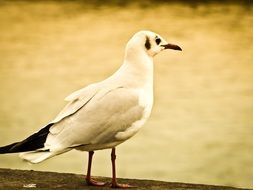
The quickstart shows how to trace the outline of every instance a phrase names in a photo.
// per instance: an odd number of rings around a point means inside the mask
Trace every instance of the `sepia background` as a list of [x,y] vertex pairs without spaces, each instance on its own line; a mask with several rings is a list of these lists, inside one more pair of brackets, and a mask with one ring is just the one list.
[[[66,103],[62,100],[70,93],[91,83],[102,80],[112,74],[121,64],[124,54],[124,49],[127,42],[135,32],[145,29],[157,32],[169,42],[182,46],[183,52],[165,51],[155,57],[155,102],[151,118],[136,136],[119,146],[117,150],[118,176],[128,178],[141,178],[183,182],[228,185],[240,187],[253,187],[253,6],[246,1],[218,3],[211,1],[174,1],[170,2],[156,1],[122,1],[113,0],[102,3],[96,0],[91,3],[84,1],[0,1],[0,145],[5,145],[23,139],[52,120]],[[20,159],[16,154],[8,155],[0,155],[0,167],[80,173],[85,173],[87,165],[87,153],[72,151],[36,165],[30,165]],[[110,150],[96,151],[93,167],[93,175],[102,176],[111,176]]]

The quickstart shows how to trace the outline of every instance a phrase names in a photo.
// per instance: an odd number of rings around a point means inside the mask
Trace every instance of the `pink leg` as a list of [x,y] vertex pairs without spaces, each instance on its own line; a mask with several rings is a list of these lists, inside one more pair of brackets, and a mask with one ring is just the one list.
[[85,177],[87,185],[94,186],[105,186],[106,183],[97,181],[91,178],[91,171],[92,159],[94,152],[95,151],[89,151],[88,166],[86,178]]
[[112,148],[111,154],[112,168],[112,178],[111,187],[114,188],[129,188],[134,187],[127,184],[121,184],[117,183],[116,174],[116,166],[115,161],[116,159],[115,148]]

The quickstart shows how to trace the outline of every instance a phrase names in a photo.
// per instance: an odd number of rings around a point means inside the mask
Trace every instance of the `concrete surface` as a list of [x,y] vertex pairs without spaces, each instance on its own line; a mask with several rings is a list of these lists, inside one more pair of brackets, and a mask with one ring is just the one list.
[[[105,190],[110,189],[109,185],[105,187],[95,187],[87,186],[84,179],[84,175],[66,173],[44,172],[39,171],[19,170],[4,169],[0,169],[0,190],[12,190],[35,189],[44,189],[53,190],[57,189],[64,190],[88,190],[101,189]],[[137,187],[131,189],[138,190],[148,190],[146,189],[155,190],[164,190],[168,189],[173,190],[239,190],[239,188],[221,186],[205,185],[195,184],[179,183],[150,180],[126,179],[118,179],[119,182],[123,183],[127,183]],[[100,177],[94,177],[97,179],[103,181],[110,181],[110,178]]]

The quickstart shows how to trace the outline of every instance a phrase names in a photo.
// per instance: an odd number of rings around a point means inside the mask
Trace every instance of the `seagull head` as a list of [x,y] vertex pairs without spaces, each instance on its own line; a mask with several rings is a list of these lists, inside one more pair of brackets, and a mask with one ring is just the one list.
[[127,50],[131,51],[133,54],[133,52],[144,51],[148,56],[153,57],[160,52],[166,49],[169,49],[182,51],[182,49],[177,45],[169,43],[165,40],[158,34],[150,31],[139,31],[130,39],[127,45]]

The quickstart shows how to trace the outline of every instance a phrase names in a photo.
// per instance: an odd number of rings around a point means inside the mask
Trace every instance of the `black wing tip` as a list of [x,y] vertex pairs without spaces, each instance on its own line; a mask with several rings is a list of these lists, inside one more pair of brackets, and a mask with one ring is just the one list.
[[16,152],[12,150],[14,146],[18,144],[20,142],[16,142],[2,147],[0,147],[0,154],[14,153]]
[[33,134],[27,138],[22,141],[13,143],[2,147],[0,147],[0,154],[16,153],[23,152],[33,151],[44,147],[44,143],[46,142],[47,136],[49,133],[49,131],[50,127],[55,123],[51,123],[47,125],[39,131]]

